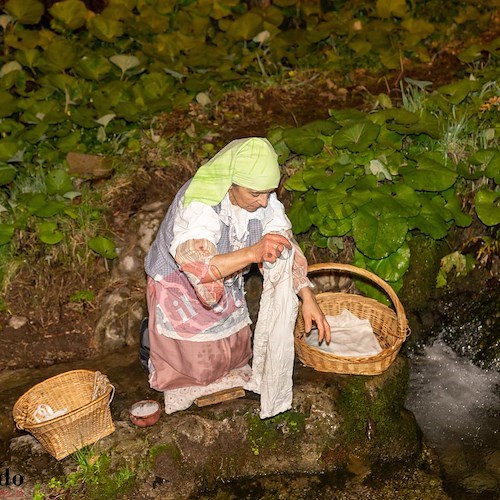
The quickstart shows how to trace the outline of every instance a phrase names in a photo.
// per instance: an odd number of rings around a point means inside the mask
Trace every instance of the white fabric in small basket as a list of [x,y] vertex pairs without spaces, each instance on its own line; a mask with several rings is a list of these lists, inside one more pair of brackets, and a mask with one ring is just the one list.
[[379,343],[368,320],[359,318],[344,308],[339,316],[325,316],[331,328],[331,341],[328,345],[324,340],[320,345],[318,342],[318,333],[317,329],[312,329],[310,334],[305,339],[307,344],[325,352],[340,356],[349,357],[363,357],[375,355],[383,351]]

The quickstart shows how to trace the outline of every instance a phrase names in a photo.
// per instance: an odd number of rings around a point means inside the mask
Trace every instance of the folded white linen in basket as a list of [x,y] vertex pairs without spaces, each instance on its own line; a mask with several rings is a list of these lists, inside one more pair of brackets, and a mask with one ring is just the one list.
[[33,417],[36,423],[39,423],[53,419],[57,417],[66,414],[68,411],[66,407],[62,409],[54,411],[49,405],[45,404],[40,404],[34,411]]
[[343,309],[340,315],[336,316],[325,315],[331,329],[331,341],[328,345],[324,340],[319,346],[318,341],[318,333],[317,329],[313,329],[309,335],[305,338],[307,344],[328,353],[348,357],[362,357],[376,355],[382,350],[369,321],[361,319],[351,313],[350,311]]

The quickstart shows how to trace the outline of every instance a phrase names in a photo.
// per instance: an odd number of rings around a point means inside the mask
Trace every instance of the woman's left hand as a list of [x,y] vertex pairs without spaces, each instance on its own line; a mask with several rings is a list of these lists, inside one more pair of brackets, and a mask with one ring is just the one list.
[[304,321],[305,332],[308,333],[312,328],[312,323],[314,322],[318,330],[318,339],[320,344],[324,339],[328,345],[331,339],[331,331],[329,323],[328,323],[324,314],[320,308],[316,300],[315,295],[311,288],[305,287],[298,292],[302,300],[302,314]]

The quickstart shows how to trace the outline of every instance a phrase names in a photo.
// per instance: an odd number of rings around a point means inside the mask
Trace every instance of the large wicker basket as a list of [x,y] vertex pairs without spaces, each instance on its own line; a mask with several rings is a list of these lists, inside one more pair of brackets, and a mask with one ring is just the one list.
[[[115,430],[109,406],[114,393],[114,388],[110,383],[107,377],[98,371],[82,370],[73,370],[58,375],[48,379],[34,386],[18,399],[13,408],[13,416],[18,429],[24,429],[32,434],[55,459],[60,460],[84,446],[89,445],[110,434]],[[38,422],[35,415],[41,405],[48,405],[53,411],[66,409],[66,414],[44,421]]]
[[382,373],[392,364],[409,332],[407,321],[403,307],[391,286],[373,273],[351,265],[336,263],[322,263],[309,266],[309,274],[321,271],[331,271],[351,275],[356,275],[365,278],[372,284],[377,284],[389,298],[394,306],[394,310],[375,300],[358,294],[338,292],[326,292],[317,294],[316,298],[320,307],[325,314],[335,316],[341,314],[342,310],[346,309],[359,318],[368,319],[383,351],[376,355],[365,357],[347,357],[325,352],[307,344],[303,317],[299,310],[295,331],[295,350],[300,361],[305,365],[313,368],[318,371],[345,374],[374,375]]

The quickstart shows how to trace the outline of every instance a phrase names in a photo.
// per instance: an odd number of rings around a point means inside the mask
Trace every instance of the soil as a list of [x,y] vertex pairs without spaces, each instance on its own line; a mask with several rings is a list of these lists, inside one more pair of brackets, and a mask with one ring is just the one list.
[[[294,78],[293,83],[280,86],[249,88],[229,93],[214,105],[204,107],[195,103],[160,117],[157,123],[159,134],[173,145],[178,138],[195,132],[200,144],[212,142],[216,150],[235,138],[266,135],[272,126],[297,126],[328,116],[329,109],[344,108],[372,109],[379,93],[387,93],[394,102],[400,98],[400,83],[403,78],[431,81],[435,88],[459,76],[462,67],[451,48],[438,53],[430,64],[413,66],[407,61],[402,71],[375,77],[362,70],[346,75],[311,73]],[[10,369],[45,366],[61,362],[87,358],[96,354],[98,347],[95,343],[93,333],[99,313],[99,302],[113,287],[120,286],[110,280],[110,270],[103,258],[92,257],[90,263],[66,262],[63,256],[42,247],[31,262],[25,262],[7,288],[5,295],[6,311],[0,313],[0,348],[3,352],[0,362],[0,369]],[[146,202],[171,200],[179,187],[196,169],[195,153],[172,146],[173,153],[168,170],[158,165],[163,153],[145,142],[141,167],[125,183],[119,178],[107,181],[112,185],[95,185],[98,189],[103,186],[103,197],[108,209],[110,231],[118,240],[127,234],[129,218]],[[21,234],[19,253],[34,255],[35,235]],[[92,291],[96,297],[89,301],[74,299],[82,291]]]

